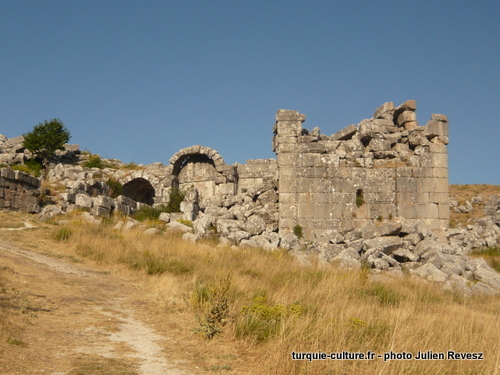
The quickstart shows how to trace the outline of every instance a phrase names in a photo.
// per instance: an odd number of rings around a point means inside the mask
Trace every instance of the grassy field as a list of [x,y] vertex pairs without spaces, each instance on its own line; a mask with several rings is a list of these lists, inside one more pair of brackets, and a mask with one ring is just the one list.
[[[119,231],[113,229],[113,222],[95,226],[74,220],[62,225],[41,224],[43,228],[9,233],[9,239],[37,251],[52,252],[65,259],[96,265],[107,269],[124,270],[142,275],[145,285],[164,301],[165,311],[158,311],[157,318],[168,323],[166,311],[175,315],[174,306],[184,306],[194,319],[182,329],[196,333],[197,344],[216,358],[218,347],[237,345],[248,348],[235,360],[228,360],[206,367],[207,373],[292,374],[417,374],[428,373],[451,374],[498,374],[500,366],[500,333],[498,329],[500,314],[500,297],[481,297],[465,298],[442,290],[439,286],[409,277],[372,279],[368,271],[349,271],[330,266],[320,268],[312,257],[310,266],[302,266],[284,251],[269,252],[241,249],[211,249],[181,241],[178,235],[144,235],[141,230]],[[484,360],[383,360],[384,353],[411,353],[414,357],[419,352],[446,353],[450,350],[463,353],[483,353]],[[292,360],[291,352],[319,352],[325,353],[338,352],[374,352],[377,356],[372,360]],[[2,340],[9,340],[23,324],[22,320],[12,325],[12,312],[4,301],[16,299],[7,286],[3,293],[1,317]],[[20,213],[14,221],[1,212],[0,218],[14,225],[24,218]],[[9,269],[0,270],[1,282],[8,286]]]

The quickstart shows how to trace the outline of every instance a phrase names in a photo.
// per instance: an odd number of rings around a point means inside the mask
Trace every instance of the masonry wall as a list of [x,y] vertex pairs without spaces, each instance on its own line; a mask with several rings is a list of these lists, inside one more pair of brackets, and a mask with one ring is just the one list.
[[275,159],[253,159],[251,160],[247,160],[245,165],[239,164],[237,165],[236,170],[238,178],[237,181],[237,193],[242,193],[269,180],[277,179],[278,175],[278,167]]
[[40,208],[38,204],[38,198],[40,194],[40,180],[22,172],[9,169],[0,169],[0,209],[5,209],[28,212],[29,213],[36,213],[40,211]]
[[364,120],[358,125],[351,125],[330,136],[320,134],[319,127],[309,131],[302,126],[305,116],[295,111],[281,110],[277,112],[273,144],[277,156],[279,183],[279,230],[283,233],[292,231],[295,225],[301,225],[307,239],[321,236],[328,229],[344,230],[360,225],[365,221],[388,220],[399,216],[412,220],[433,230],[447,227],[449,222],[448,176],[447,165],[448,122],[445,115],[433,115],[427,126],[419,126],[416,120],[416,102],[408,101],[396,108],[390,103],[386,103],[378,109],[372,119]]

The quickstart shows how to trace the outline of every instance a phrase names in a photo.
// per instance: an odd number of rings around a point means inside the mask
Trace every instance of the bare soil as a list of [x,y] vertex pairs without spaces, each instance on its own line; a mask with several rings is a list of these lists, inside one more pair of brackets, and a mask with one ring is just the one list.
[[138,275],[118,269],[111,270],[97,264],[81,263],[79,259],[51,247],[53,243],[44,239],[48,224],[33,221],[24,225],[18,223],[26,217],[18,213],[0,213],[1,228],[0,233],[0,374],[50,374],[54,375],[103,374],[127,375],[138,374],[183,374],[216,373],[222,371],[226,374],[233,373],[243,361],[240,354],[241,348],[229,347],[222,342],[216,343],[206,342],[193,332],[197,322],[192,313],[182,304],[168,303],[155,292],[151,291],[143,275]]

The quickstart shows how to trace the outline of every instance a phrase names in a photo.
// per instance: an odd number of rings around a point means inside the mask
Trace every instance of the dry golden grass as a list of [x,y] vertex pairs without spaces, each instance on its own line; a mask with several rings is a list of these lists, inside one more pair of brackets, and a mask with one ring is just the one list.
[[[38,251],[46,252],[49,247],[55,256],[72,261],[91,263],[110,272],[136,274],[143,287],[156,294],[163,308],[154,312],[158,325],[177,324],[197,344],[191,345],[188,353],[202,370],[210,373],[267,374],[411,374],[433,373],[444,374],[500,374],[500,333],[497,326],[500,313],[500,297],[475,297],[467,299],[442,290],[440,286],[407,277],[374,282],[367,271],[351,271],[315,265],[315,258],[310,259],[313,265],[306,267],[300,265],[284,251],[268,252],[246,249],[211,249],[181,241],[178,235],[143,235],[142,230],[118,231],[113,229],[113,223],[94,226],[75,219],[66,225],[41,224],[38,229],[19,232],[5,232],[11,239]],[[429,352],[446,354],[447,350],[484,353],[484,360],[476,361],[458,360],[396,360],[385,362],[379,358],[372,360],[352,360],[292,361],[291,352],[375,352],[378,356],[388,352]],[[173,320],[178,315],[187,312],[194,318]],[[17,214],[22,221],[27,217]],[[61,237],[60,232],[71,233]],[[211,332],[213,340],[206,338]],[[199,334],[190,336],[196,329]]]
[[[347,271],[333,267],[301,266],[284,251],[270,253],[256,250],[208,249],[181,241],[178,236],[144,235],[141,230],[117,231],[110,225],[94,226],[75,222],[68,225],[72,233],[65,243],[69,251],[100,264],[119,264],[144,274],[153,276],[161,297],[171,305],[187,303],[198,316],[200,333],[228,342],[245,342],[260,356],[254,373],[267,374],[327,374],[348,373],[419,374],[423,373],[456,374],[497,374],[500,362],[500,333],[497,328],[500,311],[500,297],[476,297],[468,299],[441,290],[439,286],[409,278],[371,282],[366,271]],[[385,361],[377,358],[370,361],[292,361],[290,352],[374,352],[381,355],[386,352],[409,352],[415,355],[429,350],[446,355],[447,351],[484,353],[484,360]],[[247,369],[257,364],[254,359],[249,359]]]

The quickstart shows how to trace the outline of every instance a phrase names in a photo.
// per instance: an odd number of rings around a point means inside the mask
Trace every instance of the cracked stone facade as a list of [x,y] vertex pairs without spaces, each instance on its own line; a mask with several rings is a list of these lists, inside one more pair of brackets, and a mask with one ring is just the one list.
[[301,225],[307,238],[312,239],[329,229],[341,229],[369,221],[400,217],[411,220],[432,230],[448,228],[449,222],[449,201],[447,145],[448,141],[448,121],[446,116],[433,114],[430,121],[424,126],[419,126],[416,117],[416,103],[412,99],[397,107],[389,102],[378,108],[372,118],[361,121],[358,125],[351,125],[330,136],[322,135],[317,127],[310,132],[302,126],[306,116],[295,111],[281,110],[277,111],[273,145],[277,156],[279,188],[279,230],[283,233],[291,232],[296,225]]

